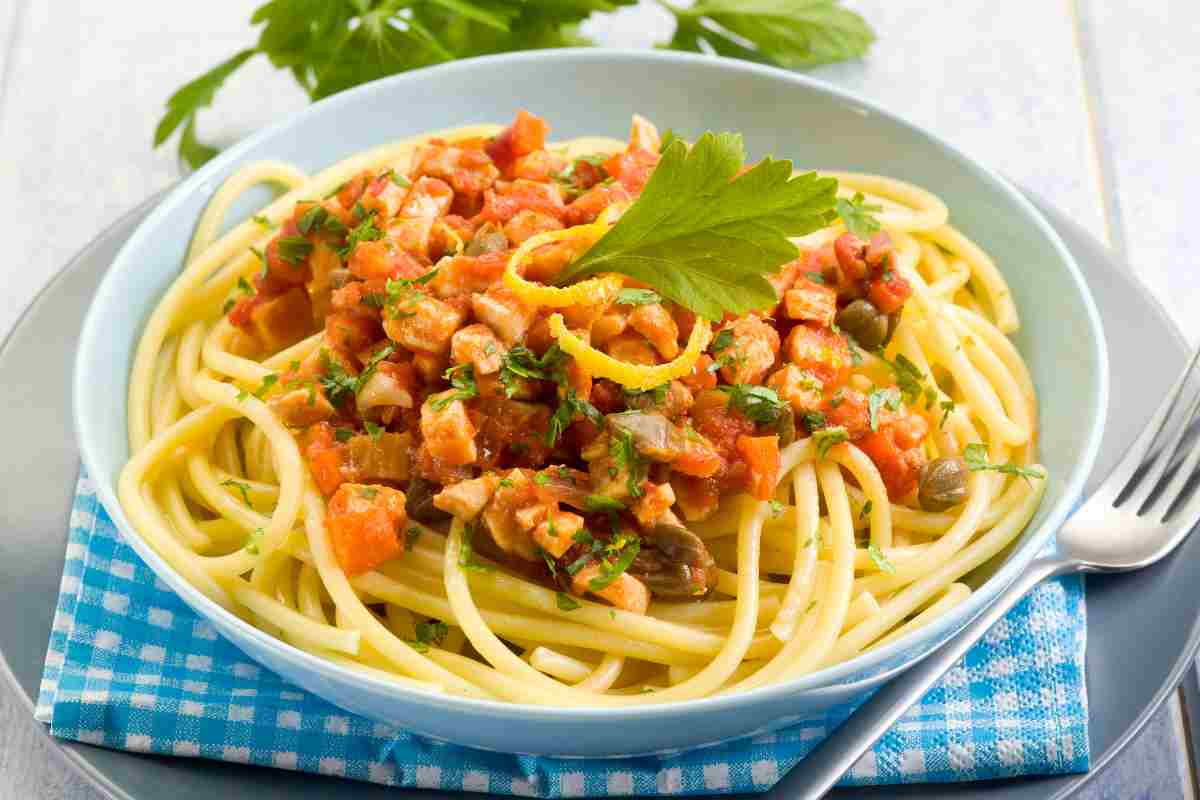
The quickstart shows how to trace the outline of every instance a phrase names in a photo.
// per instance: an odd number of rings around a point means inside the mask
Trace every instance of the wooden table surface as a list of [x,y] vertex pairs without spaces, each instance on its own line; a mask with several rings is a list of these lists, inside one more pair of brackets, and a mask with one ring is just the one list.
[[[1177,0],[903,0],[852,0],[881,36],[867,60],[818,69],[816,75],[873,99],[944,137],[1064,210],[1126,258],[1195,343],[1200,337],[1200,315],[1190,311],[1200,296],[1200,283],[1193,276],[1200,230],[1185,211],[1194,205],[1200,114],[1200,53],[1192,34],[1200,28],[1200,3]],[[0,333],[5,333],[36,292],[79,249],[116,217],[180,175],[173,150],[150,150],[151,135],[166,98],[177,86],[254,39],[248,21],[255,0],[207,0],[197,3],[132,0],[0,0],[0,232],[6,245],[0,264]],[[1180,704],[1174,702],[1164,709],[1111,769],[1084,794],[1084,798],[1193,798],[1196,790]],[[0,798],[89,800],[100,795],[62,765],[22,707],[0,689]],[[203,135],[227,144],[306,102],[297,87],[257,58],[200,120]],[[610,44],[646,45],[668,33],[670,20],[656,8],[630,9],[588,29]]]

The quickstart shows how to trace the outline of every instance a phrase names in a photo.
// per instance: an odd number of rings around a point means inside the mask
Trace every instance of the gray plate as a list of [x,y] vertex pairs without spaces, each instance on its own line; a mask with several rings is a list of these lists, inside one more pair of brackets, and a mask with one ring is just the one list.
[[[0,350],[0,439],[10,457],[0,462],[0,484],[9,488],[0,513],[0,671],[32,712],[63,564],[68,514],[79,461],[70,428],[70,377],[78,327],[95,288],[117,251],[158,199],[153,198],[117,222],[80,253],[35,300]],[[1091,703],[1091,740],[1094,769],[1090,775],[969,784],[969,795],[1009,799],[1065,797],[1096,776],[1130,740],[1177,685],[1200,642],[1200,537],[1191,537],[1175,555],[1140,573],[1089,579],[1087,673]],[[1148,416],[1184,361],[1187,348],[1178,330],[1135,278],[1086,232],[1060,214],[1042,206],[1087,276],[1108,332],[1113,381],[1108,424],[1096,474],[1104,476]],[[454,795],[426,791],[408,792],[311,775],[194,759],[134,755],[76,743],[55,741],[56,749],[105,794],[114,798],[143,800],[169,792],[174,800],[202,800],[238,796],[320,800],[412,797],[430,800]],[[963,797],[967,784],[835,791],[834,797]]]

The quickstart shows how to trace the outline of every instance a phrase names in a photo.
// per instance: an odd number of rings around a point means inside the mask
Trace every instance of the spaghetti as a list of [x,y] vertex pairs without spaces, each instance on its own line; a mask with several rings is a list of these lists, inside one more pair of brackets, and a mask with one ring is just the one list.
[[[297,648],[410,688],[532,704],[614,706],[681,701],[788,680],[846,660],[923,627],[970,596],[963,578],[1005,550],[1032,518],[1043,494],[1044,472],[1035,464],[1036,394],[1028,371],[1009,338],[1019,318],[1003,276],[985,252],[949,224],[946,204],[924,189],[883,176],[836,173],[838,197],[877,226],[861,238],[837,223],[797,240],[801,255],[771,278],[779,306],[712,325],[623,275],[604,275],[553,288],[554,274],[595,244],[639,196],[659,157],[658,133],[638,117],[629,143],[591,137],[548,147],[544,122],[523,112],[509,129],[477,125],[381,146],[309,177],[283,163],[252,163],[227,179],[200,219],[185,266],[146,323],[129,381],[129,461],[119,478],[119,498],[136,531],[197,589],[238,616]],[[262,183],[284,191],[258,215],[218,234],[229,208],[246,189]]]

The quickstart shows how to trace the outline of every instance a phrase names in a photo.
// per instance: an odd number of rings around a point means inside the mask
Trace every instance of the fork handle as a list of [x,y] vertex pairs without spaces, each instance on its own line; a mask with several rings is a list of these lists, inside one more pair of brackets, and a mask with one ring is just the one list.
[[1003,616],[1034,586],[1046,578],[1075,571],[1075,565],[1053,556],[1046,556],[1034,560],[1000,595],[960,632],[939,648],[883,686],[830,735],[792,769],[768,794],[767,798],[800,798],[814,800],[823,796],[891,726],[902,715],[914,704]]

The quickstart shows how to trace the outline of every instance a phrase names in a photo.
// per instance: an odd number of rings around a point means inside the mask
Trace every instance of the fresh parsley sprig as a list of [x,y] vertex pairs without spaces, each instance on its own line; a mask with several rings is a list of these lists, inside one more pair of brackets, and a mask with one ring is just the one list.
[[667,147],[640,197],[598,242],[558,274],[558,283],[567,283],[602,272],[617,272],[637,279],[659,294],[714,322],[728,313],[739,314],[778,303],[776,292],[765,276],[799,255],[796,246],[788,239],[815,231],[833,221],[837,181],[808,172],[794,177],[791,161],[766,158],[741,175],[745,153],[740,134],[706,132],[689,148],[678,139]]
[[863,239],[869,239],[881,230],[881,224],[872,214],[882,211],[882,207],[876,204],[867,204],[861,192],[857,192],[851,199],[838,198],[836,202],[836,211],[848,231]]
[[[180,88],[167,100],[166,111],[155,131],[154,146],[160,146],[179,130],[179,155],[194,169],[215,155],[218,149],[197,140],[196,113],[211,105],[226,81],[250,59],[264,54],[275,68],[289,71],[313,101],[381,77],[460,58],[531,49],[593,44],[578,33],[578,25],[593,14],[610,13],[637,0],[575,0],[560,2],[527,0],[272,0],[258,7],[249,21],[260,28],[255,46],[240,51]],[[658,4],[676,18],[674,35],[665,46],[678,50],[706,52],[798,69],[863,56],[875,38],[863,17],[841,6],[840,0],[702,0],[685,9],[660,0]]]

